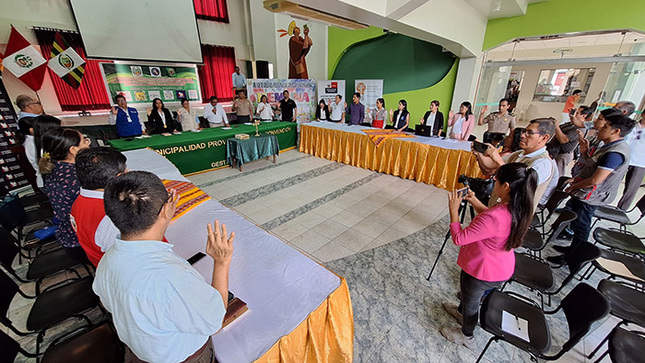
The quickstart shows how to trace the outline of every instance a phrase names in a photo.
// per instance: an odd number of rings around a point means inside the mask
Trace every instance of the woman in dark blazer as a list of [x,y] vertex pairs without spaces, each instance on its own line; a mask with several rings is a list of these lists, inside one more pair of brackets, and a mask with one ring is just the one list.
[[[440,104],[438,100],[432,100],[430,106],[430,110],[426,112],[420,122],[426,126],[432,126],[432,135],[440,136],[440,132],[442,132],[444,125],[444,117],[443,113],[439,111],[439,106]],[[432,114],[434,114],[434,122],[430,125],[428,123],[429,120],[432,120]]]
[[152,128],[149,133],[154,134],[171,133],[175,132],[178,128],[177,122],[173,118],[172,113],[166,108],[164,106],[163,102],[158,98],[153,99],[153,108],[147,111],[148,117],[148,123],[147,127]]

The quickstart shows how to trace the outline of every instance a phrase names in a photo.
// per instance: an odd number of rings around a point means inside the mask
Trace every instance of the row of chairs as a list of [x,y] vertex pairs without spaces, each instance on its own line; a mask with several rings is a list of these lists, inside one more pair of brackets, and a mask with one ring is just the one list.
[[[53,216],[48,203],[37,195],[18,198],[12,197],[5,201],[12,204],[0,214],[0,287],[0,323],[8,329],[7,333],[0,331],[0,363],[13,362],[18,354],[47,363],[78,362],[123,362],[124,346],[119,340],[114,328],[109,321],[103,321],[97,325],[92,323],[87,314],[97,308],[107,315],[100,305],[99,299],[92,290],[93,274],[93,267],[79,263],[76,259],[70,257],[54,238],[40,240],[33,235],[38,226],[49,225]],[[24,328],[16,326],[9,313],[11,304],[17,294],[32,302]],[[41,352],[45,336],[72,319],[81,319],[81,326],[59,336],[50,343],[44,353]],[[20,337],[35,336],[35,351],[22,347],[8,332]],[[26,261],[26,272],[18,271],[13,267],[17,256],[20,261]],[[34,283],[34,292],[31,296],[24,289]],[[79,268],[84,269],[86,273],[82,277]],[[65,273],[71,273],[72,278],[66,278]]]
[[[532,227],[526,237],[523,245],[527,253],[516,253],[516,270],[509,283],[518,283],[537,293],[540,298],[540,305],[522,295],[512,292],[503,292],[505,284],[500,291],[492,291],[483,301],[481,311],[481,327],[493,335],[479,357],[479,362],[493,341],[505,341],[529,353],[532,359],[556,360],[576,345],[589,331],[592,324],[610,314],[621,320],[587,358],[591,359],[607,341],[608,349],[597,359],[599,363],[608,353],[613,362],[634,362],[645,346],[645,333],[626,330],[620,326],[631,324],[645,328],[645,248],[641,239],[627,231],[627,226],[637,224],[645,214],[645,197],[640,199],[632,211],[624,212],[612,207],[601,207],[592,226],[603,219],[620,224],[619,229],[596,228],[593,232],[595,244],[583,243],[573,252],[566,255],[564,264],[555,268],[566,266],[570,271],[559,286],[555,282],[554,269],[542,259],[541,253],[547,245],[555,241],[560,234],[578,216],[573,212],[564,209],[547,230],[548,222],[568,195],[558,189],[545,205],[537,211]],[[546,355],[552,345],[546,317],[563,310],[569,329],[569,338],[555,355]],[[601,281],[596,289],[585,283],[578,283],[553,311],[544,310],[544,295],[549,296],[548,307],[552,296],[558,294],[580,274],[579,280],[587,279],[597,270],[607,273],[610,277]],[[502,329],[502,311],[528,321],[529,341],[525,341],[507,332]],[[642,214],[635,223],[626,215],[637,208]],[[597,248],[597,242],[609,249]],[[628,273],[616,266],[626,266]],[[620,278],[628,282],[614,281]]]

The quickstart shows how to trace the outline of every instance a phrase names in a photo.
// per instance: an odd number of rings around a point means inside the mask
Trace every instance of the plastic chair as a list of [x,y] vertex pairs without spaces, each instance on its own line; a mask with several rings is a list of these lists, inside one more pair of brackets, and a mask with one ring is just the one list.
[[[544,307],[544,295],[549,296],[548,306],[550,306],[551,296],[557,294],[574,279],[575,275],[579,272],[590,262],[598,258],[601,254],[600,249],[589,243],[585,242],[578,246],[575,250],[565,256],[565,264],[569,269],[570,273],[561,283],[560,287],[556,288],[553,271],[550,265],[529,255],[523,254],[515,253],[516,258],[515,271],[507,283],[516,282],[538,292],[540,299],[542,310]],[[507,285],[503,284],[502,290]]]
[[[634,324],[645,327],[645,292],[636,290],[623,283],[611,281],[604,279],[599,282],[598,289],[609,299],[611,309],[610,314],[622,320],[614,327],[614,331],[622,325]],[[600,342],[598,346],[586,357],[591,359],[607,340],[611,338],[612,332]],[[599,359],[600,361],[604,357],[605,353]]]
[[[627,226],[638,224],[645,215],[645,194],[636,204],[630,211],[624,211],[616,207],[608,206],[601,206],[595,211],[594,215],[595,219],[591,226],[592,229],[599,220],[606,220],[620,224],[620,230],[625,232]],[[632,222],[628,215],[630,213],[636,209],[639,209],[640,213],[640,217],[636,221]]]
[[[546,246],[548,244],[556,240],[558,236],[565,228],[569,227],[570,223],[579,217],[575,212],[567,210],[563,210],[551,226],[549,231],[545,233],[540,233],[539,231],[531,229],[525,235],[522,246],[530,250],[533,254],[539,256],[541,259],[541,252]],[[546,241],[543,241],[543,237],[548,235]],[[547,219],[549,218],[552,212],[547,215]],[[557,208],[557,204],[556,204],[553,209]],[[553,199],[553,195],[549,200]]]
[[599,270],[610,275],[609,279],[614,279],[618,277],[629,281],[641,286],[642,289],[645,284],[645,263],[640,259],[621,253],[603,249],[599,258],[592,263],[592,264],[583,275],[584,280],[590,278],[596,270]]
[[[38,333],[36,342],[37,346],[41,343],[45,333],[48,329],[72,317],[80,318],[86,321],[88,325],[92,325],[91,321],[82,313],[90,310],[98,306],[100,309],[99,299],[93,292],[92,287],[93,277],[87,277],[77,281],[60,283],[49,287],[37,296],[30,296],[24,293],[14,281],[2,271],[0,271],[0,322],[17,335],[22,336]],[[17,329],[8,316],[9,308],[12,300],[17,293],[28,299],[35,299],[29,313],[26,324],[26,332]]]
[[609,336],[608,350],[595,361],[599,363],[608,353],[613,363],[631,363],[641,361],[643,352],[645,349],[645,333],[637,331],[628,331],[624,329],[616,327],[612,331]]
[[[555,310],[544,312],[533,302],[517,294],[501,292],[494,290],[482,302],[480,323],[482,328],[493,335],[489,340],[476,361],[480,362],[492,341],[505,341],[529,353],[534,361],[538,359],[549,360],[557,360],[574,347],[589,331],[592,324],[606,316],[610,309],[608,300],[601,292],[584,283],[580,283],[566,296]],[[564,313],[568,324],[569,338],[555,355],[550,356],[543,354],[551,347],[551,337],[545,314],[549,315],[557,313],[561,309]],[[528,320],[528,333],[530,342],[505,332],[502,328],[502,310],[520,319]]]
[[0,265],[15,278],[22,283],[36,282],[35,292],[39,295],[41,285],[44,279],[48,278],[67,271],[74,273],[81,280],[80,274],[73,268],[80,265],[84,267],[90,276],[91,273],[88,267],[80,264],[77,260],[73,258],[62,248],[52,250],[38,254],[31,260],[26,274],[24,278],[18,275],[12,265],[17,254],[29,260],[29,257],[23,254],[19,247],[8,241],[8,234],[4,231],[0,229]]
[[561,190],[556,189],[544,205],[538,205],[538,209],[535,214],[533,224],[532,222],[532,227],[538,228],[542,228],[542,232],[545,233],[544,229],[548,220],[549,220],[555,211],[561,205],[563,201],[569,197],[570,195]]
[[30,233],[24,233],[24,228],[40,223],[46,223],[51,224],[51,220],[54,216],[53,211],[49,205],[45,205],[27,212],[19,197],[14,199],[6,202],[6,203],[0,211],[0,226],[10,232],[15,231],[21,244],[28,238],[24,238]]
[[110,323],[103,323],[93,327],[83,327],[57,339],[49,347],[43,355],[38,351],[38,346],[36,353],[30,353],[21,348],[20,344],[4,332],[0,331],[0,349],[3,353],[0,359],[0,363],[13,363],[19,353],[28,358],[38,358],[42,357],[41,363],[83,363],[87,362],[98,363],[119,363],[123,362],[124,356],[124,346],[119,340],[117,335],[114,329]]
[[593,232],[593,236],[595,241],[613,250],[618,250],[641,256],[645,256],[645,246],[643,243],[644,238],[640,238],[629,232],[622,231],[618,229],[606,229],[598,226]]

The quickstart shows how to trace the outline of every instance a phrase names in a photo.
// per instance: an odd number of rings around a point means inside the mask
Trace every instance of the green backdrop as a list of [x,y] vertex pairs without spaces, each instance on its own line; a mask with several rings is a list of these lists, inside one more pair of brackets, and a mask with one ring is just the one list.
[[459,60],[448,53],[443,53],[440,46],[397,34],[384,34],[382,29],[373,27],[353,31],[330,27],[328,31],[328,58],[330,79],[347,79],[346,90],[348,99],[353,92],[354,80],[359,78],[368,79],[384,79],[384,97],[387,108],[396,108],[400,99],[406,99],[411,116],[411,127],[419,122],[419,120],[429,108],[430,101],[437,99],[441,104],[440,110],[447,116],[452,99]]

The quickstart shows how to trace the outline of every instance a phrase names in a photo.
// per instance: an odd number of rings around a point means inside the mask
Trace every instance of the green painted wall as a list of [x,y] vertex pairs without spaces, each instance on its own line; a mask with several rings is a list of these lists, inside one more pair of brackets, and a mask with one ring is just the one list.
[[[447,116],[452,99],[458,66],[458,60],[456,57],[454,62],[445,76],[437,83],[429,87],[415,90],[401,92],[385,93],[384,97],[387,109],[396,109],[399,99],[405,99],[408,103],[408,109],[411,114],[410,128],[419,123],[419,120],[429,108],[430,101],[436,99],[440,101],[441,105],[440,110]],[[328,27],[328,49],[329,79],[333,79],[338,63],[343,56],[345,52],[351,45],[365,40],[379,37],[384,34],[382,29],[373,27],[365,29],[351,31],[332,27]],[[366,76],[362,78],[369,78],[380,79],[384,77],[375,74],[370,77]],[[353,90],[353,79],[347,86]],[[396,67],[395,63],[391,66]]]
[[528,5],[526,15],[508,18],[492,19],[488,21],[483,47],[483,51],[489,49],[505,42],[519,37],[536,36],[571,32],[625,29],[632,29],[645,32],[645,0],[623,0],[612,2],[605,0],[552,0]]

